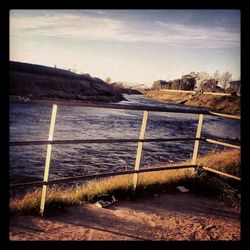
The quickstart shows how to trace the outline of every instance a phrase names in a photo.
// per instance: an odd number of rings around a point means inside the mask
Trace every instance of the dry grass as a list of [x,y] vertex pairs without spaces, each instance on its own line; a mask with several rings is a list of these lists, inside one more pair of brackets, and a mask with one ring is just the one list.
[[[105,178],[105,179],[91,181],[83,185],[75,187],[65,188],[64,189],[56,187],[48,188],[47,194],[46,205],[45,209],[50,211],[62,209],[66,206],[70,206],[76,204],[80,204],[85,201],[94,201],[97,196],[103,194],[113,194],[119,198],[127,198],[134,194],[133,189],[132,174],[128,175]],[[173,170],[147,173],[142,173],[139,175],[136,195],[148,192],[161,192],[163,188],[171,185],[185,182],[186,183],[191,183],[195,186],[194,180],[200,180],[196,173],[193,169],[181,169],[177,170]],[[198,159],[198,164],[213,168],[233,174],[239,175],[240,163],[240,150],[231,150],[220,153],[212,153],[207,156]],[[37,190],[29,193],[20,198],[12,199],[10,201],[10,214],[31,214],[38,213],[40,204],[41,195],[41,191]],[[212,185],[219,185],[222,183],[214,183],[213,181]]]
[[[219,175],[204,171],[200,171],[202,172],[198,172],[198,177],[196,181],[196,185],[195,187],[198,192],[203,193],[210,194],[213,196],[217,196],[218,199],[223,201],[230,206],[239,207],[240,201],[240,181],[236,181],[232,179]],[[212,168],[232,175],[240,177],[241,157],[240,149],[233,149],[235,150],[230,150],[219,153],[217,152],[208,154],[207,156],[198,159],[197,163],[208,168]]]
[[240,176],[240,171],[241,155],[240,150],[236,149],[234,150],[229,150],[221,152],[212,152],[209,154],[203,157],[198,158],[197,163],[198,164],[208,168],[211,168],[224,172],[237,176]]
[[238,96],[232,97],[234,96],[223,96],[205,95],[195,95],[187,101],[184,103],[187,105],[194,106],[198,106],[205,107],[218,112],[226,113],[231,114],[240,115],[240,97]]
[[187,105],[192,106],[196,106],[208,108],[214,111],[231,114],[240,115],[240,97],[238,96],[223,96],[207,95],[197,94],[193,96],[189,93],[177,93],[173,92],[157,91],[147,91],[144,95],[146,97],[162,101],[177,103],[182,101]]
[[162,101],[175,102],[173,103],[188,99],[191,95],[190,93],[182,93],[168,92],[152,90],[153,91],[148,91],[144,94],[145,96],[146,97],[159,100]]

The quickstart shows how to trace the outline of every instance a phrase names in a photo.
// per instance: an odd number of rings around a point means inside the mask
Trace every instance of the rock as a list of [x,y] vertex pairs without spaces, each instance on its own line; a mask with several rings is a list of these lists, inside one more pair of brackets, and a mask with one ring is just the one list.
[[98,199],[99,200],[95,202],[95,204],[96,206],[101,208],[106,207],[114,203],[116,200],[114,196],[103,194],[105,195],[101,195],[97,197]]

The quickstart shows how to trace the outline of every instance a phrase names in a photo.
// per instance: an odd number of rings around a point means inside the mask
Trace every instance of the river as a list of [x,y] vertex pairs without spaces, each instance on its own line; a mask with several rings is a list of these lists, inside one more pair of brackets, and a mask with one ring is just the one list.
[[[58,106],[54,136],[54,140],[73,139],[104,139],[139,138],[143,111],[75,107],[69,106]],[[137,147],[137,143],[95,144],[53,145],[49,179],[101,173],[115,171],[130,170],[134,168]],[[12,104],[10,106],[9,126],[10,130],[10,141],[43,140],[47,140],[51,113],[51,106],[30,104]],[[38,146],[11,146],[9,153],[9,164],[10,184],[43,179],[43,175],[46,150],[46,145]],[[145,138],[190,137],[195,137],[198,120],[198,114],[163,113],[159,112],[149,112]],[[192,155],[194,141],[183,142],[162,142],[144,143],[141,166],[145,167],[167,163],[177,162],[189,159]],[[202,131],[202,136],[212,137],[221,140],[228,138],[240,138],[240,121],[231,119],[205,115]],[[145,98],[140,95],[125,95],[128,101],[122,101],[121,104],[146,105],[161,107],[190,109],[190,107],[180,104],[169,104]],[[203,155],[212,150],[224,150],[222,146],[200,142],[199,155]],[[191,108],[198,110],[202,108]]]

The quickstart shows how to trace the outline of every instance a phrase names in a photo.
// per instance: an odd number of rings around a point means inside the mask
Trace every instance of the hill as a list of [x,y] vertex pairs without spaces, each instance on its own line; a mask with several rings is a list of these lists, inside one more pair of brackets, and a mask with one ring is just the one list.
[[78,74],[66,70],[33,64],[10,61],[9,69],[10,83],[10,90],[9,94],[12,96],[22,96],[37,99],[62,99],[97,102],[117,102],[125,99],[118,89],[114,88],[99,78],[92,77],[88,74]]

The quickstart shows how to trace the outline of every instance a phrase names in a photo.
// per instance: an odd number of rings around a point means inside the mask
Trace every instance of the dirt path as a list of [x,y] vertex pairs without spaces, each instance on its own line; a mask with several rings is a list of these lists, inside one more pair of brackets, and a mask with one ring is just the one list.
[[11,217],[10,224],[10,240],[240,240],[240,212],[233,208],[226,207],[223,203],[203,197],[199,197],[188,193],[179,193],[175,194],[163,194],[153,198],[143,199],[132,201],[118,201],[106,208],[99,208],[92,204],[88,204],[69,208],[65,211],[52,216],[45,216],[43,219],[38,216],[17,216]]

